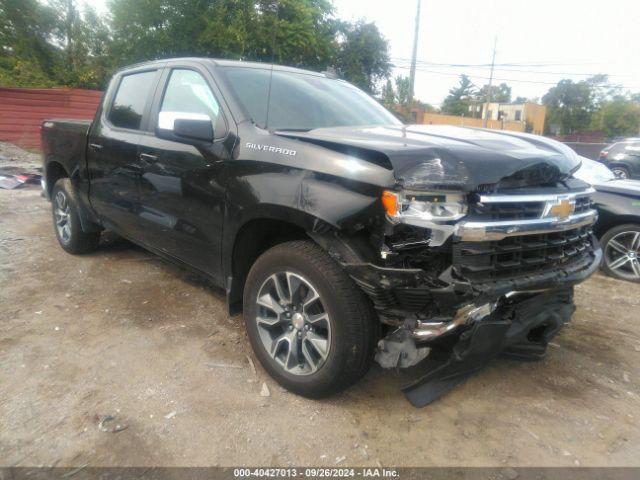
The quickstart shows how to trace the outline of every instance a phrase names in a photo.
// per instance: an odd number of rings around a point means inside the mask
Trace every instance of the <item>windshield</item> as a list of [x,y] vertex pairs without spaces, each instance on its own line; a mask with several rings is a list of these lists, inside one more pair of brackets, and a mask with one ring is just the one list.
[[[309,74],[242,67],[225,67],[220,68],[233,94],[245,111],[245,114],[262,127],[274,130],[309,130],[328,127],[401,124],[398,120],[375,100],[360,90],[344,81]],[[271,90],[269,95],[269,82],[273,74]],[[267,98],[271,99],[267,110]]]

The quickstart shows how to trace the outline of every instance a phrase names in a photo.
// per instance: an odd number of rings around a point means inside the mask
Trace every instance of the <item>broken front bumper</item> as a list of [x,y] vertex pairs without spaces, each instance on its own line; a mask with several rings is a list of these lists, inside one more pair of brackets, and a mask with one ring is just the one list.
[[[417,330],[415,334],[417,339],[431,340],[431,333],[420,334],[420,322],[425,324],[423,329],[430,330],[434,327],[441,331],[438,324],[453,322],[458,323],[462,321],[459,317],[468,309],[494,303],[504,296],[517,292],[537,292],[573,286],[585,280],[597,270],[601,262],[602,252],[594,236],[592,242],[595,247],[587,256],[573,263],[527,275],[489,282],[472,282],[454,279],[449,270],[437,279],[421,269],[386,268],[371,264],[342,264],[348,273],[372,301],[383,323],[398,326],[411,326]],[[426,306],[430,306],[438,313],[430,315]],[[444,333],[451,332],[450,327]]]
[[532,193],[525,190],[515,190],[508,193],[473,194],[468,202],[468,210],[463,218],[454,221],[435,218],[429,209],[408,206],[390,218],[380,250],[381,264],[342,262],[345,269],[372,301],[382,323],[389,326],[387,336],[379,342],[376,360],[384,367],[410,367],[429,357],[428,364],[438,356],[444,362],[404,391],[415,405],[428,403],[502,351],[523,359],[541,358],[548,341],[571,316],[574,309],[572,298],[573,286],[589,277],[599,266],[603,254],[591,229],[597,217],[589,196],[594,190],[577,185],[557,187],[538,188]]
[[548,343],[570,319],[575,309],[572,288],[564,289],[536,294],[518,293],[502,300],[494,312],[481,320],[474,323],[461,333],[447,358],[431,366],[426,374],[403,388],[405,395],[414,406],[421,407],[432,402],[482,368],[492,359],[501,354],[517,360],[539,360],[544,356]]
[[[481,284],[452,281],[444,286],[430,279],[423,270],[382,268],[371,264],[348,265],[344,266],[355,281],[372,299],[383,322],[392,326],[392,333],[380,341],[376,359],[381,366],[388,368],[413,366],[419,363],[436,350],[441,361],[430,365],[428,373],[402,390],[414,406],[423,406],[435,400],[500,354],[523,360],[542,359],[549,341],[571,317],[575,307],[573,303],[573,286],[589,277],[600,265],[602,252],[595,242],[596,249],[579,262],[524,277]],[[433,305],[439,311],[451,314],[429,317],[419,305]]]

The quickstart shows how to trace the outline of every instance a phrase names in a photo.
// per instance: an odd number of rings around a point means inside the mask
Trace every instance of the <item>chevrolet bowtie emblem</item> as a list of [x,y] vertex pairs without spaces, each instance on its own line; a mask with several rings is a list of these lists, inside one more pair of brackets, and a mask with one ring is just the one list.
[[548,210],[548,216],[552,216],[557,217],[562,220],[567,218],[574,213],[575,209],[575,203],[569,200],[565,199],[557,200],[557,203],[550,206]]

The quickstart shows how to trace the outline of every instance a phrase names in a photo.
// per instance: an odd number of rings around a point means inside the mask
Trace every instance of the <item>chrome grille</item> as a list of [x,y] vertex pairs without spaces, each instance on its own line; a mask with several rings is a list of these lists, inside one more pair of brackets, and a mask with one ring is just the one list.
[[496,241],[510,237],[568,231],[592,225],[597,217],[597,212],[591,208],[592,204],[589,196],[594,190],[590,188],[582,191],[570,191],[559,189],[550,192],[529,194],[502,194],[480,195],[469,205],[469,214],[455,226],[455,236],[456,240],[477,242],[488,241]]
[[563,192],[526,195],[480,195],[477,202],[471,205],[469,220],[461,225],[458,241],[453,241],[453,263],[457,273],[472,281],[492,281],[522,277],[581,262],[591,255],[596,245],[592,232],[592,225],[595,215],[589,195],[591,190],[578,192]]
[[[486,221],[506,221],[529,220],[541,218],[544,212],[546,201],[528,201],[499,202],[493,203],[488,201],[475,203],[471,207],[471,212],[473,216]],[[574,214],[587,212],[591,207],[591,202],[590,197],[586,196],[575,197],[575,207]],[[492,197],[484,197],[489,201]]]

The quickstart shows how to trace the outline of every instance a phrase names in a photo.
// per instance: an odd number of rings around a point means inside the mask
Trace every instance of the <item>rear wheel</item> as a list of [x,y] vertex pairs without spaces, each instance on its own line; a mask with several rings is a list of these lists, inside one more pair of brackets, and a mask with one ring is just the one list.
[[100,239],[100,232],[83,232],[78,213],[78,207],[74,189],[69,178],[62,178],[57,181],[53,187],[51,200],[52,206],[52,212],[56,236],[61,247],[69,253],[76,254],[87,253],[96,249]]
[[317,245],[308,241],[292,241],[272,248],[259,257],[249,272],[244,291],[244,319],[251,344],[258,359],[273,378],[290,391],[307,397],[318,398],[343,390],[361,378],[371,365],[376,343],[374,314],[368,301],[343,269]]
[[640,225],[634,224],[628,224],[615,227],[605,233],[601,240],[603,251],[603,270],[609,275],[617,278],[636,282],[640,282]]

